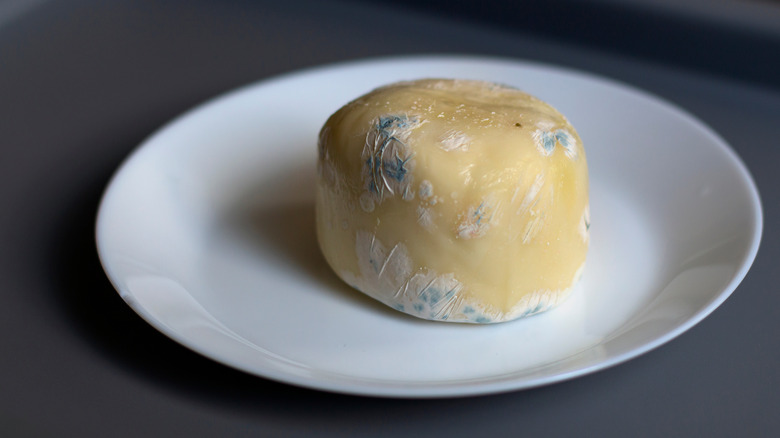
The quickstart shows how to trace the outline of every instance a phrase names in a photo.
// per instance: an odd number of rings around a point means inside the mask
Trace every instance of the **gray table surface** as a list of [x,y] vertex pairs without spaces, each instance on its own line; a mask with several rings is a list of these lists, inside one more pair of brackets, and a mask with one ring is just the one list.
[[[2,3],[0,25],[0,287],[0,436],[584,436],[780,436],[780,347],[780,294],[778,288],[780,197],[780,89],[645,60],[640,57],[543,39],[533,34],[412,12],[385,3],[202,1],[75,1]],[[94,249],[93,224],[99,197],[109,177],[127,154],[154,130],[187,108],[237,86],[300,68],[355,58],[422,53],[465,53],[528,59],[585,70],[638,86],[674,102],[704,120],[731,144],[753,173],[762,196],[766,222],[761,249],[751,271],[732,296],[708,318],[672,342],[627,363],[574,380],[530,390],[490,396],[433,400],[394,400],[338,395],[293,387],[244,374],[201,357],[163,336],[138,318],[115,293],[101,269]]]

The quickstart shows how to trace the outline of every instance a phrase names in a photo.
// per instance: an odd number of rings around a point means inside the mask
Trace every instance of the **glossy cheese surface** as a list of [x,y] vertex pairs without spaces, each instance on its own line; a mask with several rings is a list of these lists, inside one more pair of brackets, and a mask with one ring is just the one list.
[[547,310],[563,301],[582,274],[589,238],[588,176],[585,153],[579,135],[565,118],[551,106],[517,89],[481,81],[427,79],[393,84],[371,92],[347,104],[330,117],[320,132],[316,204],[318,241],[325,258],[339,277],[360,291],[400,311],[426,319],[459,322],[488,323],[505,321]]

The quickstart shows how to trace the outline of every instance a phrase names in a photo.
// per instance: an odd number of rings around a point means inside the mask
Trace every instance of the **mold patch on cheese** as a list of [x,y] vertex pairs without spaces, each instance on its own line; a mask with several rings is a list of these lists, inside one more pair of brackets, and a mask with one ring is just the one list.
[[555,149],[556,145],[562,146],[567,157],[572,158],[576,155],[576,143],[573,137],[565,129],[560,129],[553,131],[539,129],[533,132],[533,137],[538,149],[543,155],[548,156],[552,154]]
[[529,316],[558,306],[569,294],[581,274],[589,242],[588,176],[584,145],[571,123],[551,106],[515,88],[481,81],[437,79],[424,79],[386,85],[349,102],[329,118],[320,133],[316,192],[317,236],[325,260],[342,279],[360,291],[401,312],[429,320],[480,324],[501,322]]
[[[403,115],[382,115],[374,122],[373,127],[367,134],[365,144],[361,156],[364,161],[363,177],[366,190],[374,202],[380,203],[386,198],[398,193],[405,199],[411,199],[411,175],[413,152],[407,143],[412,130],[420,125],[420,121],[416,118]],[[366,200],[365,205],[371,205]]]
[[489,204],[483,201],[478,206],[472,206],[464,213],[460,215],[456,233],[458,238],[465,239],[470,239],[484,236],[490,228],[494,217],[494,208]]
[[589,205],[586,205],[582,214],[582,218],[580,224],[579,229],[583,242],[587,243],[589,242],[590,228],[590,212]]

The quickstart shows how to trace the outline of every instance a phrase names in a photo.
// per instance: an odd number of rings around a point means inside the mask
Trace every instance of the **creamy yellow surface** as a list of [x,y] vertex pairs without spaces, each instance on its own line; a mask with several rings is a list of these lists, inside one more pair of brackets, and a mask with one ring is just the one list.
[[562,302],[580,275],[587,251],[589,221],[587,164],[580,138],[566,119],[551,106],[516,89],[485,82],[454,80],[421,80],[388,85],[350,102],[330,117],[320,134],[316,209],[318,238],[324,256],[337,274],[355,288],[401,311],[427,319],[478,323],[499,322],[537,313]]

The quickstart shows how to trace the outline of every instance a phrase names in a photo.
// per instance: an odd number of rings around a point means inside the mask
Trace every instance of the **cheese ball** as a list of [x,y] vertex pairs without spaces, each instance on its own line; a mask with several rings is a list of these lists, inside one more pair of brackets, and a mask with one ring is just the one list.
[[336,274],[352,287],[403,313],[430,320],[473,323],[495,323],[537,314],[563,302],[583,272],[589,238],[588,171],[582,141],[567,119],[550,105],[515,88],[482,81],[441,79],[425,79],[392,84],[375,90],[345,105],[328,119],[319,135],[316,198],[317,237],[323,255]]

